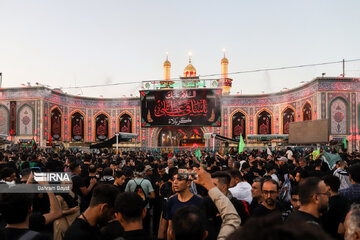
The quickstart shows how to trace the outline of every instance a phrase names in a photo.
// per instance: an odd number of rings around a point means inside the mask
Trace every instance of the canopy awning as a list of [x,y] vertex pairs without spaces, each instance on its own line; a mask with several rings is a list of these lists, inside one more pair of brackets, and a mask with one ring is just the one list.
[[232,142],[239,143],[239,140],[234,139],[219,135],[220,134],[215,134],[215,138],[218,140],[223,141]]
[[277,139],[287,140],[289,137],[289,135],[287,134],[251,134],[247,135],[247,137],[248,140],[252,140],[267,141]]
[[123,142],[123,141],[135,138],[139,137],[138,136],[138,134],[129,133],[117,132],[119,133],[115,133],[115,135],[110,139],[106,141],[91,145],[90,148],[91,149],[109,148],[111,148],[116,142],[116,135],[118,135],[118,140],[119,142]]

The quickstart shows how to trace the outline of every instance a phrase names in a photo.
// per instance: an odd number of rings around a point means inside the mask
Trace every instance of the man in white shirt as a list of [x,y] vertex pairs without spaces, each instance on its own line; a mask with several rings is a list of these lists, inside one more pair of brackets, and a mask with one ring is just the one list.
[[286,153],[287,159],[290,159],[291,160],[293,156],[293,153],[290,147],[288,147]]
[[234,197],[239,200],[245,201],[249,203],[249,205],[252,201],[251,185],[243,179],[240,172],[239,171],[235,169],[232,169],[228,171],[228,172],[233,180],[234,180],[236,185],[234,187],[230,188],[229,189],[229,190],[233,196]]
[[344,169],[347,167],[347,162],[343,160],[336,162],[336,167],[337,167],[333,174],[333,175],[338,177],[340,180],[340,186],[339,190],[345,189],[351,186],[351,182],[349,177],[349,173]]

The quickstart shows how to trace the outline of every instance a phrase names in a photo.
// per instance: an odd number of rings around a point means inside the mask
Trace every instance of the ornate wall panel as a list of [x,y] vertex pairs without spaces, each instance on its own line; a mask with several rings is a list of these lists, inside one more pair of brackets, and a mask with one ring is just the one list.
[[321,93],[321,119],[326,119],[326,95],[325,93]]
[[356,148],[356,131],[357,133],[356,126],[356,95],[357,94],[353,93],[351,95],[351,123],[350,134],[352,134],[352,139],[351,137],[352,143],[352,150],[353,152]]
[[341,98],[338,98],[333,101],[332,102],[330,108],[330,113],[331,129],[330,134],[335,134],[342,135],[347,134],[347,105],[345,101]]
[[33,108],[26,104],[19,109],[18,116],[18,125],[19,123],[18,131],[19,131],[18,135],[25,136],[33,136],[34,134],[34,124],[35,126],[34,117],[34,112]]
[[50,128],[51,126],[50,132],[52,140],[58,141],[61,140],[62,132],[62,114],[60,110],[57,107],[53,109],[50,114]]
[[254,109],[252,108],[250,108],[249,115],[249,120],[250,130],[250,134],[254,134],[254,119],[253,115],[254,113]]
[[17,110],[16,105],[16,101],[11,101],[10,104],[10,129],[9,134],[12,135],[16,135],[16,114]]
[[8,135],[9,133],[9,111],[4,105],[0,105],[0,134],[3,134]]

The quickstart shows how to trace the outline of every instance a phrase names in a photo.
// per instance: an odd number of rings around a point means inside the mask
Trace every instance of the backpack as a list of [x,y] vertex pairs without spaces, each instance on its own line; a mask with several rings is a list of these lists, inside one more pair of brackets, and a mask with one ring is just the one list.
[[28,230],[30,231],[28,231],[19,238],[18,240],[29,240],[33,239],[39,235],[39,233],[34,231]]
[[285,176],[285,180],[280,190],[280,192],[279,199],[285,202],[287,202],[289,203],[291,199],[291,183],[290,179],[287,174],[287,176]]
[[141,185],[141,184],[145,179],[142,179],[140,183],[140,184],[136,184],[138,183],[134,180],[133,181],[135,182],[136,186],[134,192],[137,193],[144,201],[146,205],[148,202],[147,196]]

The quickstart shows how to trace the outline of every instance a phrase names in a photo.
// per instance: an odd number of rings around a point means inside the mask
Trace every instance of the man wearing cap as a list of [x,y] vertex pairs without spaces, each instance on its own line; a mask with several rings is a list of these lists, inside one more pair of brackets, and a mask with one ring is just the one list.
[[154,188],[155,185],[155,181],[153,173],[153,169],[150,165],[146,165],[144,170],[145,174],[145,179],[148,179],[151,183]]
[[288,161],[291,160],[285,157],[281,157],[276,159],[279,161],[275,161],[276,164],[278,169],[277,170],[278,176],[281,183],[283,183],[290,177],[289,174],[290,173],[289,169],[290,167],[288,166],[292,165],[292,161]]
[[287,163],[288,162],[288,158],[287,158],[283,156],[283,157],[278,158],[278,161],[279,165],[283,165]]
[[176,194],[176,195],[170,197],[166,204],[165,218],[168,222],[167,235],[167,239],[171,239],[170,236],[170,231],[172,228],[172,220],[174,215],[177,210],[183,207],[190,205],[200,206],[202,199],[198,196],[190,192],[190,188],[191,180],[189,175],[176,172],[173,176],[173,188]]
[[[129,180],[125,188],[125,192],[135,192],[136,189],[138,185],[141,186],[142,189],[147,199],[154,199],[155,197],[155,193],[152,185],[150,181],[149,180],[144,178],[145,172],[145,167],[142,163],[138,163],[135,167],[135,171],[134,176],[135,174],[135,179]],[[146,216],[144,220],[144,229],[149,232],[150,222],[150,212],[149,214],[150,206],[148,201],[145,207],[146,209],[147,207],[147,212]]]

